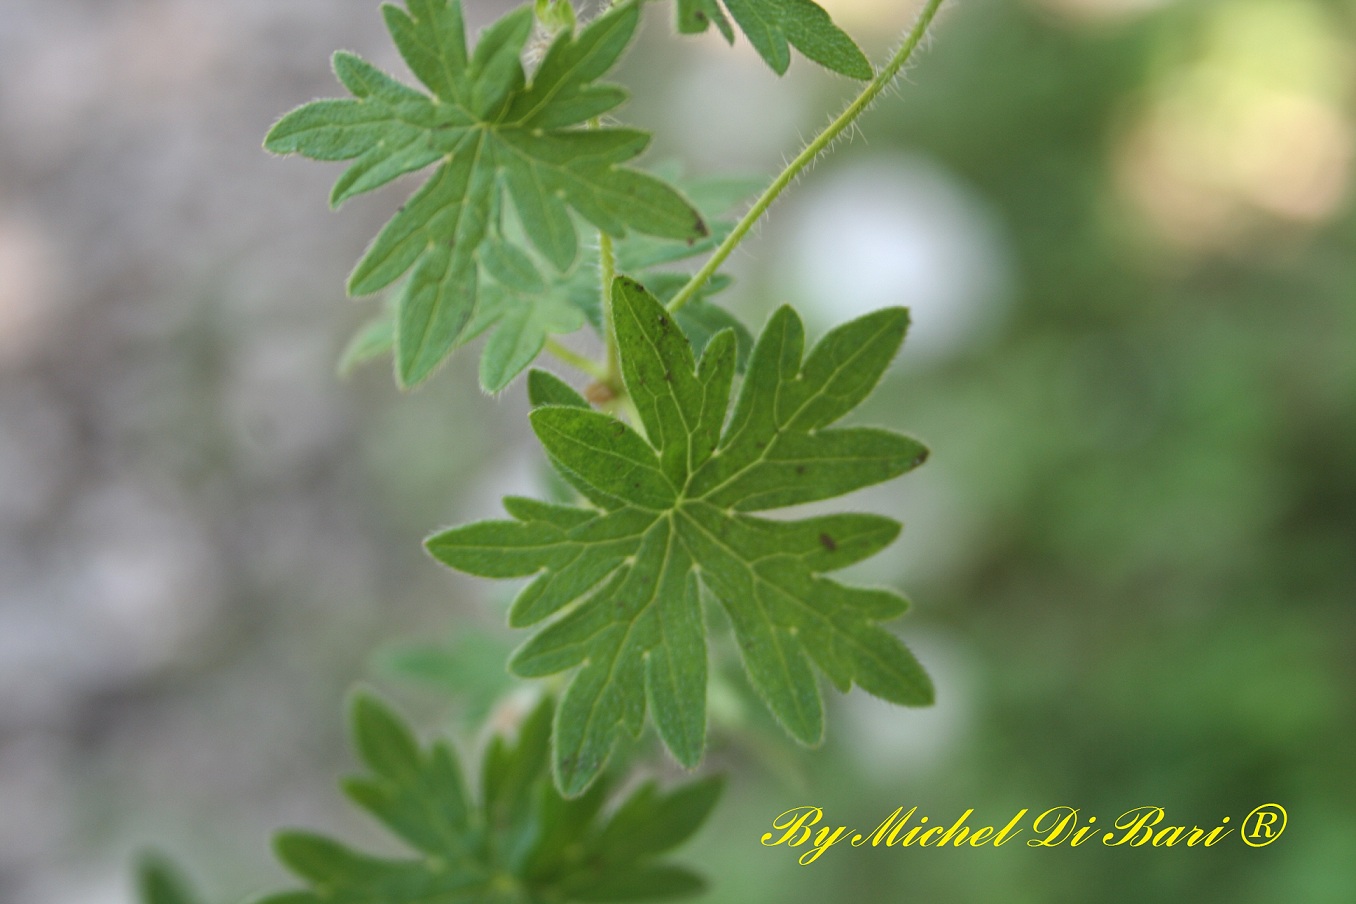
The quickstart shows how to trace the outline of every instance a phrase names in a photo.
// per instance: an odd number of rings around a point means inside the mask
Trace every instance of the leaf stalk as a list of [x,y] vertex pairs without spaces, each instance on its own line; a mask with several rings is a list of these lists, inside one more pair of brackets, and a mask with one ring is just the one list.
[[545,346],[545,350],[562,362],[598,380],[605,380],[607,375],[603,367],[589,358],[573,351],[564,346],[554,339],[547,339]]
[[606,360],[605,369],[599,379],[608,384],[610,388],[619,394],[623,392],[620,376],[619,354],[612,308],[612,284],[616,277],[616,256],[612,237],[605,232],[600,231],[599,244],[601,295],[602,310],[604,315],[604,327],[606,351]]
[[895,79],[921,43],[944,0],[928,0],[915,23],[891,59],[841,114],[810,142],[770,185],[716,250],[708,261],[670,301],[667,306],[669,311],[676,311],[692,300],[701,289],[746,237],[752,228],[789,185],[863,113]]

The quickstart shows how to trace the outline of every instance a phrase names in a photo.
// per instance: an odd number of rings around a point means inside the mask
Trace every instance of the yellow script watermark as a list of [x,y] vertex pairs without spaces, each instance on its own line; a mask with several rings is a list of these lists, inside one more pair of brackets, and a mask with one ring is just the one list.
[[1002,824],[971,824],[974,809],[968,809],[948,825],[932,822],[915,807],[899,807],[869,833],[856,832],[846,827],[825,824],[823,810],[816,806],[801,806],[786,810],[773,819],[772,830],[761,836],[762,845],[805,849],[797,860],[802,865],[810,865],[831,847],[845,840],[851,847],[1000,847],[1021,837],[1027,847],[1076,847],[1091,842],[1111,847],[1211,847],[1233,836],[1252,847],[1263,847],[1277,840],[1286,828],[1287,814],[1283,806],[1272,802],[1257,807],[1236,823],[1224,815],[1217,825],[1205,827],[1168,823],[1165,809],[1156,805],[1130,808],[1108,822],[1070,806],[1054,806],[1032,817],[1030,808],[1022,808]]

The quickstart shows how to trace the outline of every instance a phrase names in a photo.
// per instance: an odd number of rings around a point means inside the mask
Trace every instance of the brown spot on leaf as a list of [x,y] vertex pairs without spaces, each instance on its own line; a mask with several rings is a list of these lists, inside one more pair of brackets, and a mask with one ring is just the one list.
[[837,545],[835,540],[827,533],[821,533],[818,538],[821,545],[830,553],[837,551]]

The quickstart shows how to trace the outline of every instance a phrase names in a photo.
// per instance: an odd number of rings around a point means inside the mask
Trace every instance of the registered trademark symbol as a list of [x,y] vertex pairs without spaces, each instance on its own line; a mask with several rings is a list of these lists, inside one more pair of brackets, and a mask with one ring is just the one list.
[[1268,803],[1257,807],[1245,817],[1240,828],[1243,841],[1251,847],[1261,847],[1271,844],[1284,832],[1288,819],[1286,810],[1280,804]]

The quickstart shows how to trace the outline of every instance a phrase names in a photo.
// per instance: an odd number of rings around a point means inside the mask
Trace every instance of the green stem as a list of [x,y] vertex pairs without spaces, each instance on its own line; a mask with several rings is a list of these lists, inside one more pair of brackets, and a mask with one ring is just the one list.
[[[616,276],[616,256],[612,237],[605,231],[599,230],[599,245],[601,306],[605,347],[605,358],[602,366],[594,365],[595,370],[589,372],[600,383],[606,386],[618,398],[626,393],[620,375],[619,353],[611,301],[611,289]],[[594,118],[588,123],[591,129],[601,128],[601,118]]]
[[599,246],[601,285],[601,300],[604,317],[604,328],[606,348],[606,362],[604,375],[598,378],[616,387],[620,385],[618,378],[620,374],[619,355],[612,308],[611,291],[616,275],[616,260],[612,236],[600,231]]
[[545,350],[561,361],[598,380],[605,380],[607,375],[602,366],[592,360],[569,349],[554,340],[548,338],[544,346]]
[[895,79],[921,42],[944,0],[929,0],[901,46],[886,66],[882,68],[855,100],[787,166],[740,221],[699,272],[695,274],[668,304],[669,311],[676,311],[692,300],[747,235],[755,224],[799,174],[862,114]]

